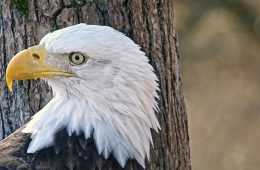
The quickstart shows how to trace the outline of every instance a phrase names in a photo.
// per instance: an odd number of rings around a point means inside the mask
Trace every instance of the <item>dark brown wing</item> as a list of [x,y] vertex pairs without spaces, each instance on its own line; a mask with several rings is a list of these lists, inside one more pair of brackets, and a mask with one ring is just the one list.
[[24,170],[29,169],[29,164],[31,157],[31,155],[26,153],[28,145],[30,141],[30,135],[28,134],[21,133],[22,128],[18,129],[18,130],[8,137],[0,142],[0,170],[14,170],[18,169],[21,170],[26,169]]
[[78,136],[72,135],[74,136],[69,137],[65,129],[56,134],[55,141],[54,146],[44,149],[36,153],[32,154],[27,154],[26,151],[28,147],[30,140],[30,135],[21,133],[21,129],[20,129],[0,143],[0,170],[9,169],[13,170],[17,169],[21,170],[25,169],[40,170],[144,170],[137,162],[133,160],[129,160],[126,165],[125,168],[121,168],[117,161],[116,161],[112,155],[107,159],[104,159],[104,157],[98,154],[95,144],[92,139],[86,140],[83,135]]

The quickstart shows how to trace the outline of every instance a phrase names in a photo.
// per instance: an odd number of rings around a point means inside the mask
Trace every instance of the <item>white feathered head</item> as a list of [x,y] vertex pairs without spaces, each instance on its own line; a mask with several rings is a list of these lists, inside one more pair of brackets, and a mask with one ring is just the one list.
[[121,166],[125,165],[127,159],[135,159],[144,167],[145,158],[149,158],[150,143],[152,143],[151,128],[157,131],[160,127],[158,121],[154,112],[158,110],[156,100],[158,87],[157,78],[152,67],[148,62],[148,59],[136,44],[122,33],[107,26],[99,26],[93,25],[80,24],[73,26],[58,30],[45,36],[38,45],[29,48],[17,54],[9,63],[6,73],[6,80],[10,90],[12,86],[12,80],[19,80],[35,78],[42,78],[46,80],[52,88],[54,93],[54,97],[43,109],[39,111],[27,125],[23,132],[28,133],[32,133],[32,140],[28,149],[29,154],[52,145],[55,133],[64,128],[66,128],[69,135],[83,133],[87,139],[93,136],[98,152],[106,158],[112,153],[120,164]]

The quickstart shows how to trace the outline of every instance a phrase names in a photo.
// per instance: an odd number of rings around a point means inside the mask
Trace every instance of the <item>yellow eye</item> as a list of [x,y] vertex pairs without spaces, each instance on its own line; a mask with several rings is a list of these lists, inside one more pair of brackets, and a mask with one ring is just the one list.
[[76,53],[71,53],[69,57],[70,62],[74,65],[79,65],[85,62],[85,58],[86,60],[85,56],[82,55],[82,54],[75,52]]

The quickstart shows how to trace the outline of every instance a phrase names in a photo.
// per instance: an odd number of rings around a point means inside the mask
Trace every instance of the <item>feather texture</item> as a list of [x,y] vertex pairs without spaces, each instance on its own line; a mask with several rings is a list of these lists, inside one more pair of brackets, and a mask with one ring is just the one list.
[[[134,159],[143,167],[145,167],[145,160],[149,158],[150,145],[152,144],[151,129],[158,131],[160,126],[155,114],[158,109],[156,98],[158,98],[157,91],[159,90],[157,82],[158,80],[151,65],[148,63],[148,59],[136,44],[126,36],[110,27],[81,24],[70,27],[56,31],[45,36],[40,43],[47,51],[45,63],[53,64],[75,73],[78,76],[72,77],[56,77],[46,79],[54,91],[54,98],[41,110],[34,116],[23,131],[25,133],[31,133],[31,140],[27,153],[35,153],[45,148],[55,145],[55,135],[64,128],[69,136],[83,134],[88,141],[93,135],[93,142],[97,149],[98,154],[101,154],[105,159],[112,155],[123,168],[125,166],[128,159]],[[81,65],[71,65],[68,61],[68,55],[73,52],[78,52],[87,57],[87,62]]]
[[131,169],[140,170],[144,169],[134,160],[129,160],[123,169],[118,163],[118,162],[112,155],[106,158],[99,154],[97,151],[93,138],[85,139],[85,136],[81,134],[73,134],[69,136],[66,130],[62,130],[56,133],[54,137],[54,142],[53,146],[46,148],[31,154],[26,153],[27,148],[31,140],[29,134],[21,133],[21,128],[13,134],[4,140],[0,142],[0,170],[41,170],[45,169],[52,170],[115,170],[133,170]]

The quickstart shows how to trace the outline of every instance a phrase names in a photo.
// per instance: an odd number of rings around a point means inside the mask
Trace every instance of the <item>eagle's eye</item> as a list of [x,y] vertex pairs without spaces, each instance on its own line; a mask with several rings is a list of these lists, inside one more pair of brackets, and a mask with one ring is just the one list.
[[76,53],[71,53],[69,56],[70,63],[74,65],[79,65],[85,62],[86,57],[80,53],[74,52]]

